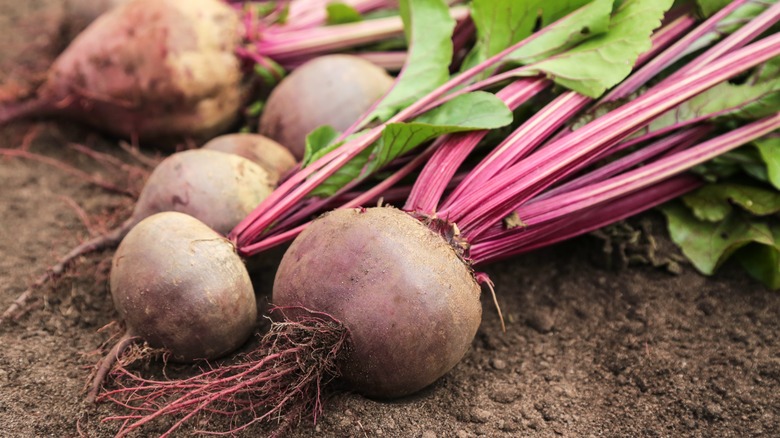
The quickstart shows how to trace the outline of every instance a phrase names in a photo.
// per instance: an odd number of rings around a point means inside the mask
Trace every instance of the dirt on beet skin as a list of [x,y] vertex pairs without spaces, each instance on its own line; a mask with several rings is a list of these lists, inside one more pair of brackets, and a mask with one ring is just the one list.
[[[457,367],[431,387],[411,397],[389,402],[370,400],[355,394],[333,391],[326,397],[325,413],[315,425],[307,418],[285,437],[514,437],[595,436],[618,437],[743,437],[776,436],[780,428],[780,295],[755,283],[735,267],[727,266],[715,277],[705,278],[684,263],[665,235],[660,215],[651,212],[621,225],[553,247],[486,267],[496,286],[508,328],[503,334],[489,297],[483,297],[484,317],[473,347]],[[116,318],[106,285],[112,250],[81,258],[63,278],[38,293],[35,307],[19,321],[0,327],[0,435],[4,437],[110,437],[118,430],[118,423],[100,420],[119,411],[105,403],[95,406],[83,403],[85,381],[102,345],[116,330],[112,326],[98,331]],[[35,160],[0,158],[0,309],[4,309],[48,266],[75,244],[120,221],[131,210],[133,198],[93,186],[83,178]],[[0,0],[0,101],[29,93],[63,44],[59,39],[64,17],[62,0]],[[76,151],[69,143],[85,144],[133,166],[144,167],[119,146],[119,141],[65,122],[35,121],[0,127],[0,148],[24,148],[135,191],[139,188],[139,178]],[[257,259],[254,279],[261,297],[269,294],[279,251]],[[151,426],[136,436],[154,436],[164,432],[165,422]],[[156,375],[163,367],[154,360],[140,372]],[[264,436],[268,430],[254,427],[238,436]],[[174,435],[190,437],[197,420]],[[211,419],[211,428],[229,427],[227,420]],[[192,368],[169,366],[171,372],[186,375]]]

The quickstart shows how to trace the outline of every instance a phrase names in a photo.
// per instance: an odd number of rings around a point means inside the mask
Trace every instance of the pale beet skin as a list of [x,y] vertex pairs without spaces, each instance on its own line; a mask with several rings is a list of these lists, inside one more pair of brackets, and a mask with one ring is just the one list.
[[212,150],[199,149],[176,153],[162,161],[151,174],[137,202],[133,215],[134,219],[141,219],[154,213],[165,211],[176,211],[185,213],[195,217],[219,233],[226,234],[264,199],[272,192],[276,182],[262,167],[240,156]]
[[215,138],[203,145],[201,149],[215,150],[240,156],[256,163],[269,173],[270,177],[275,181],[288,172],[297,164],[294,157],[286,148],[275,141],[260,134],[248,133],[235,133],[222,135]]
[[404,396],[428,386],[452,368],[463,356],[470,346],[481,320],[480,289],[467,265],[444,239],[407,213],[391,208],[335,210],[315,220],[291,245],[285,254],[276,275],[273,293],[273,303],[279,307],[299,306],[329,314],[345,325],[350,332],[351,348],[341,363],[342,376],[353,389],[368,396],[386,398]]
[[240,20],[232,8],[220,0],[128,0],[97,18],[76,38],[56,60],[35,99],[10,108],[0,108],[0,124],[25,116],[54,115],[76,119],[108,132],[126,137],[136,135],[142,139],[165,141],[184,137],[209,138],[227,129],[236,121],[244,99],[243,76],[239,60],[235,53],[240,40]]
[[126,324],[129,334],[145,340],[153,347],[166,349],[174,360],[181,361],[216,358],[233,351],[246,341],[254,329],[257,313],[255,296],[249,276],[232,243],[199,221],[183,213],[167,212],[150,216],[131,230],[119,246],[113,258],[110,280],[110,287],[115,307]]
[[278,84],[271,93],[261,116],[259,132],[277,141],[286,147],[300,160],[304,155],[306,135],[319,126],[329,125],[341,132],[353,124],[369,107],[389,90],[393,82],[393,78],[380,68],[373,64],[356,56],[338,54],[318,57],[300,66]]
[[[23,303],[30,295],[53,277],[61,274],[72,261],[88,253],[117,245],[127,233],[143,219],[153,214],[166,211],[176,211],[188,214],[198,219],[219,233],[226,234],[234,227],[271,193],[278,180],[274,170],[269,171],[246,158],[234,154],[206,149],[194,149],[173,154],[159,163],[146,182],[131,216],[118,227],[106,233],[83,242],[63,256],[26,290],[20,296],[0,317],[0,322],[9,318],[17,317]],[[289,154],[283,147],[277,146],[284,153]]]

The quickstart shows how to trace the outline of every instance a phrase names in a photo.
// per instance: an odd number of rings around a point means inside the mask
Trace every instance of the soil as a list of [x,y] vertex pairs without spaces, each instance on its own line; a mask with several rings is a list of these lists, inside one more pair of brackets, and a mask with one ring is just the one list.
[[[346,392],[331,392],[317,425],[306,419],[285,436],[490,437],[616,436],[725,437],[776,436],[780,426],[780,295],[760,286],[730,264],[714,277],[705,279],[686,264],[656,268],[647,263],[620,269],[619,249],[627,249],[621,233],[604,232],[489,266],[507,321],[507,333],[502,333],[491,300],[485,295],[483,322],[471,349],[459,365],[434,385],[411,397],[392,401],[376,401]],[[116,318],[106,284],[111,250],[81,258],[61,280],[37,293],[39,305],[18,321],[0,327],[0,436],[11,437],[113,436],[119,424],[100,420],[119,411],[105,403],[95,406],[83,403],[86,378],[111,330],[98,331]],[[132,207],[132,198],[98,188],[57,168],[36,161],[0,158],[0,305],[3,310],[59,256],[94,232],[116,224]],[[58,38],[65,18],[60,0],[0,0],[0,80],[6,96],[27,93],[63,44]],[[137,190],[139,179],[120,181],[119,172],[67,147],[70,142],[85,144],[135,165],[140,164],[118,147],[118,141],[65,122],[40,121],[14,124],[0,129],[0,147],[17,148],[26,143],[29,150]],[[628,245],[631,261],[651,252],[673,262],[678,254],[664,233],[660,216],[650,212],[628,223],[641,231],[642,245]],[[268,295],[279,251],[261,257],[255,277],[259,295]],[[137,436],[160,435],[164,425],[154,425]],[[242,436],[264,436],[267,430],[253,427]],[[161,370],[159,362],[150,363],[150,372]],[[191,429],[184,428],[174,436],[189,436]]]

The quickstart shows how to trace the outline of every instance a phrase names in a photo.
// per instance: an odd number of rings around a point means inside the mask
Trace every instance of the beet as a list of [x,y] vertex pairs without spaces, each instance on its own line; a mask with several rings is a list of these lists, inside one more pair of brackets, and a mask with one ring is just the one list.
[[200,149],[176,153],[162,161],[151,174],[138,200],[133,216],[136,221],[155,213],[166,211],[179,211],[195,217],[219,233],[226,234],[264,199],[272,192],[276,182],[262,167],[242,157],[213,150]]
[[236,121],[244,99],[240,61],[235,53],[240,41],[240,19],[232,8],[219,0],[129,0],[99,17],[82,32],[57,59],[51,67],[46,81],[33,100],[0,109],[0,124],[27,116],[54,115],[76,119],[113,134],[165,141],[182,137],[209,138],[227,129]]
[[[60,275],[73,260],[88,253],[116,246],[133,227],[148,216],[165,211],[176,211],[188,214],[198,219],[219,233],[226,234],[271,193],[279,177],[266,171],[259,165],[241,156],[208,149],[196,149],[173,154],[159,163],[147,180],[131,216],[115,229],[86,241],[71,250],[18,297],[0,317],[0,323],[21,316],[22,306],[32,294],[52,277]],[[274,151],[280,148],[282,152],[270,152],[272,156],[284,156],[286,149],[265,143],[265,150]]]
[[[132,335],[142,337],[152,346],[167,349],[175,361],[216,358],[234,350],[249,338],[256,319],[255,297],[250,279],[232,243],[198,220],[182,213],[165,212],[151,216],[138,224],[122,241],[113,258],[110,280],[110,287],[115,307]],[[220,269],[203,269],[213,264]]]
[[214,359],[233,351],[247,340],[256,324],[257,310],[253,287],[243,262],[232,243],[198,220],[186,214],[175,212],[163,212],[146,218],[133,228],[122,241],[113,257],[110,279],[110,288],[115,307],[128,329],[106,356],[96,365],[88,400],[93,401],[103,381],[115,362],[132,343],[144,341],[154,348],[164,349],[173,361],[189,362],[199,359]]
[[260,165],[275,182],[295,166],[296,161],[292,154],[282,145],[260,134],[247,133],[224,134],[211,140],[202,146],[202,149],[207,149],[229,153],[243,157]]
[[389,90],[393,82],[393,78],[380,68],[365,60],[354,56],[338,54],[318,57],[300,66],[278,84],[269,97],[260,120],[259,132],[277,141],[288,148],[299,161],[304,156],[306,135],[320,125],[329,125],[341,131],[351,126],[369,107]]
[[256,346],[233,363],[205,370],[200,374],[181,380],[150,380],[123,372],[119,386],[102,394],[97,398],[132,407],[132,414],[108,418],[123,421],[119,434],[125,436],[160,416],[182,416],[165,434],[170,434],[195,415],[216,413],[236,419],[246,412],[252,412],[251,422],[236,421],[232,429],[217,433],[237,433],[249,425],[263,421],[274,422],[278,434],[307,414],[317,417],[322,411],[321,397],[324,385],[339,377],[353,390],[370,397],[391,398],[411,394],[431,384],[455,366],[469,348],[481,321],[480,289],[468,263],[461,258],[459,249],[419,220],[400,210],[379,207],[371,209],[336,210],[320,217],[302,232],[285,253],[276,275],[273,296],[276,306],[270,311],[275,318],[269,331]]
[[391,208],[337,210],[323,215],[299,235],[286,252],[277,272],[273,292],[273,304],[282,307],[298,306],[326,313],[345,325],[350,333],[351,348],[341,363],[340,372],[351,388],[367,396],[387,398],[407,395],[426,387],[450,370],[463,356],[470,346],[481,320],[480,289],[468,266],[445,240],[407,213]]

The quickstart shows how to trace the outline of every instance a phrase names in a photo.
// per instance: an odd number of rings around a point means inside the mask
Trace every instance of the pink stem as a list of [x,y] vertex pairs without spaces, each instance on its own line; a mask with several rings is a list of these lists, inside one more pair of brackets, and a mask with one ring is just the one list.
[[780,114],[776,114],[732,131],[688,149],[663,158],[645,166],[601,182],[526,205],[516,212],[525,226],[508,230],[496,231],[485,235],[472,245],[470,256],[477,264],[536,249],[606,225],[662,203],[701,185],[701,181],[696,177],[679,174],[695,166],[772,132],[780,128]]
[[[311,0],[301,1],[291,1],[288,19],[287,23],[280,25],[282,31],[289,29],[295,29],[308,28],[325,25],[327,18],[326,8],[329,3],[333,3],[333,0],[325,0],[319,1],[320,5],[313,5]],[[393,1],[383,0],[345,0],[339,2],[350,6],[362,14],[380,9],[397,7],[397,3]]]
[[473,244],[470,250],[470,258],[475,266],[503,259],[513,255],[524,253],[578,236],[634,215],[680,196],[700,186],[702,181],[689,175],[681,175],[621,198],[612,200],[607,204],[600,204],[588,209],[578,211],[555,221],[532,227],[511,229]]
[[[485,183],[495,175],[518,161],[540,145],[567,122],[591,103],[592,99],[573,92],[567,92],[560,96],[525,123],[506,139],[494,150],[469,174],[461,185],[450,195],[450,199],[458,199],[466,196]],[[653,46],[650,50],[640,55],[637,60],[637,65],[642,65],[654,56],[660,51],[665,49],[671,41],[688,31],[695,22],[690,16],[683,16],[669,23],[652,36]],[[648,70],[646,74],[656,74],[661,70],[657,68]],[[447,208],[449,200],[443,204],[442,208]]]
[[403,25],[400,17],[388,17],[379,19],[362,22],[308,29],[288,31],[278,35],[265,33],[260,41],[255,43],[255,49],[260,55],[269,57],[280,63],[284,63],[286,59],[299,58],[305,55],[322,54],[402,35],[403,31]]
[[775,114],[704,142],[698,145],[612,178],[553,197],[521,207],[516,211],[523,222],[530,225],[552,220],[567,214],[647,187],[678,174],[780,128],[780,114]]
[[[758,16],[695,59],[684,66],[665,79],[662,83],[675,82],[680,76],[694,72],[713,62],[717,59],[742,47],[759,36],[764,32],[770,28],[780,20],[780,3],[776,3]],[[732,3],[724,9],[730,8],[736,1],[732,1]]]
[[234,241],[240,253],[241,248],[254,242],[286,209],[290,208],[302,199],[322,182],[366,148],[378,140],[385,126],[390,123],[401,122],[408,119],[443,95],[463,84],[502,61],[504,57],[544,34],[542,30],[455,77],[398,113],[386,122],[370,130],[360,137],[343,145],[327,154],[305,168],[292,175],[229,233],[229,238]]
[[780,53],[780,35],[772,35],[743,49],[736,51],[672,84],[655,88],[644,95],[575,131],[542,149],[495,178],[491,184],[481,190],[484,201],[478,205],[465,205],[461,202],[451,204],[447,217],[459,223],[464,234],[472,238],[486,230],[494,220],[505,216],[520,204],[575,170],[582,161],[598,152],[615,144],[657,116],[688,99],[723,81],[770,59]]
[[687,148],[698,142],[706,135],[711,132],[712,128],[708,126],[700,126],[700,127],[688,129],[646,146],[632,153],[605,165],[593,171],[546,192],[530,201],[528,205],[564,193],[588,186],[615,175],[670,150],[678,148]]
[[[409,211],[416,211],[428,214],[433,214],[449,181],[463,162],[489,131],[483,130],[473,132],[442,136],[437,141],[440,145],[418,178],[404,208]],[[551,85],[550,81],[543,78],[517,80],[500,91],[496,94],[512,111]]]
[[509,136],[484,159],[475,168],[442,205],[443,209],[447,209],[454,200],[470,198],[477,202],[474,196],[478,195],[479,188],[484,186],[490,179],[529,154],[546,140],[553,133],[559,129],[569,120],[585,108],[593,100],[585,96],[570,91],[561,95],[533,116]]
[[[602,101],[607,102],[624,98],[638,89],[659,72],[681,57],[693,43],[714,29],[719,22],[749,0],[734,0],[693,30],[685,35],[661,54],[651,60],[628,79],[624,81],[604,97]],[[686,14],[678,19],[680,26],[688,26],[696,20]]]

